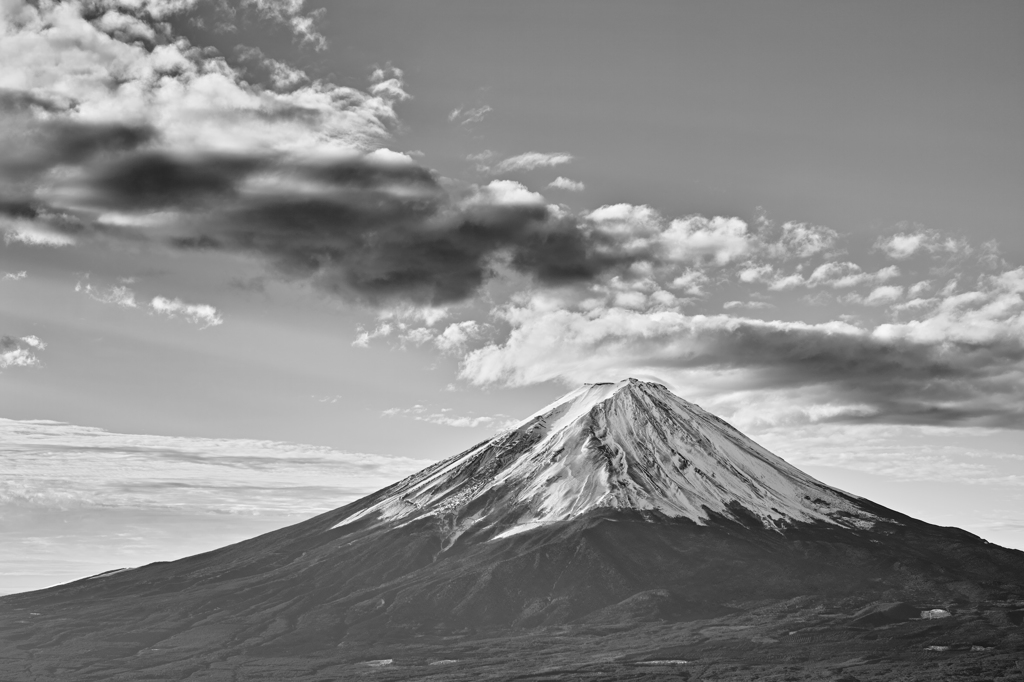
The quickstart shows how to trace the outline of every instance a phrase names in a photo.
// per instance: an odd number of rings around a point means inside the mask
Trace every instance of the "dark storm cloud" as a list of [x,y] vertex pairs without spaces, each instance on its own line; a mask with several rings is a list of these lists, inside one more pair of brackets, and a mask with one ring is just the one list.
[[120,123],[101,123],[87,122],[58,117],[40,119],[34,112],[40,110],[53,114],[63,112],[68,106],[28,93],[0,89],[0,118],[4,123],[0,138],[6,150],[0,157],[0,172],[10,181],[24,180],[26,175],[35,175],[56,166],[82,163],[99,154],[123,152],[135,149],[155,139],[156,132],[149,124],[131,125]]
[[[467,299],[487,280],[497,258],[546,284],[583,281],[636,260],[637,254],[617,255],[612,242],[600,234],[588,233],[577,219],[557,216],[535,196],[516,186],[521,195],[513,196],[485,187],[454,194],[443,187],[432,172],[413,163],[355,157],[330,162],[250,155],[206,154],[187,155],[142,149],[105,157],[83,167],[53,202],[75,216],[115,214],[126,216],[115,225],[95,220],[92,227],[96,232],[133,237],[152,233],[174,248],[219,250],[262,256],[285,278],[308,280],[325,291],[371,303],[394,301],[440,304]],[[126,230],[125,223],[144,223],[148,213],[175,212],[174,225],[166,230]],[[66,229],[82,232],[77,225]]]
[[1024,428],[1024,386],[1021,382],[1024,348],[1018,339],[992,339],[967,343],[948,339],[934,343],[906,340],[885,340],[865,334],[836,334],[813,328],[789,328],[768,324],[742,324],[732,329],[711,331],[701,344],[704,352],[669,363],[681,367],[708,366],[718,368],[754,370],[746,388],[771,389],[827,386],[829,395],[845,403],[871,406],[871,411],[841,413],[836,420],[931,424],[963,424]]
[[211,201],[223,201],[234,195],[237,181],[256,168],[260,162],[253,158],[205,155],[192,158],[180,157],[161,152],[149,152],[133,155],[93,171],[81,186],[85,191],[81,204],[107,210],[128,211],[180,208],[192,210]]

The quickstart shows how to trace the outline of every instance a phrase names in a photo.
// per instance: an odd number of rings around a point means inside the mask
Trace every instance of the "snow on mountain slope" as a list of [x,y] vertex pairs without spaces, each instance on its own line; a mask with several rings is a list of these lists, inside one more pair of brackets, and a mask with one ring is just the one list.
[[449,529],[449,543],[470,528],[491,530],[496,538],[579,516],[599,508],[648,510],[706,525],[711,512],[734,519],[755,517],[765,528],[780,529],[798,522],[820,522],[847,527],[871,527],[875,518],[843,495],[768,452],[721,419],[680,398],[660,384],[630,379],[621,382],[584,385],[494,438],[428,468],[381,492],[382,498],[339,522],[334,528],[368,517],[404,523],[428,515],[439,517]]

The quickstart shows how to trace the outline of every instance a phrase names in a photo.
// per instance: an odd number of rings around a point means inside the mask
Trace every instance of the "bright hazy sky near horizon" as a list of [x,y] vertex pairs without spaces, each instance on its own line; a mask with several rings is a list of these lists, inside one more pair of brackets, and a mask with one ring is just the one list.
[[0,4],[0,491],[0,592],[35,588],[92,573],[208,550],[350,502],[439,458],[464,450],[583,382],[655,377],[823,481],[933,523],[960,526],[1001,545],[1024,547],[1024,5],[1013,0],[857,2],[606,2],[98,0],[58,3],[3,0]]

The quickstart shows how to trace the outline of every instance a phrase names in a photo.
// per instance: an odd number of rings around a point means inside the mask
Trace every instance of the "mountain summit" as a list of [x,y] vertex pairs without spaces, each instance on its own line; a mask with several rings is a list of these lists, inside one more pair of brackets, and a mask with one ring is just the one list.
[[[836,679],[836,671],[857,664],[857,679],[945,680],[920,657],[957,648],[991,653],[959,662],[944,659],[942,673],[964,672],[948,679],[1009,679],[1014,653],[1024,649],[1024,553],[999,547],[959,529],[933,526],[821,483],[761,447],[731,426],[659,384],[633,380],[584,386],[486,441],[360,500],[298,524],[205,554],[96,576],[45,590],[0,598],[0,680],[115,679],[293,680],[605,680],[692,679],[673,667],[699,660],[702,679]],[[950,617],[940,621],[907,620],[933,608]]]
[[424,470],[387,489],[383,498],[343,519],[335,528],[368,517],[390,522],[430,516],[449,521],[449,540],[468,530],[491,531],[496,539],[538,527],[577,518],[599,509],[637,510],[706,525],[712,514],[731,519],[755,520],[766,528],[780,529],[802,523],[820,522],[853,528],[870,528],[877,517],[852,503],[850,497],[812,478],[772,454],[722,420],[671,393],[664,385],[632,379],[614,383],[586,384],[491,439]]

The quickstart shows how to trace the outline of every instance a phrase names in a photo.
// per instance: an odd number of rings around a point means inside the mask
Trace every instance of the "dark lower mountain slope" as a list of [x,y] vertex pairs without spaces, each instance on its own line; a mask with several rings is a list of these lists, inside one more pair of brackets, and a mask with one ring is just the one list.
[[[467,536],[443,550],[444,531],[428,518],[398,529],[358,523],[330,530],[345,508],[249,541],[176,562],[153,565],[0,600],[0,680],[58,679],[58,670],[74,671],[73,679],[185,679],[161,677],[162,665],[179,673],[193,661],[264,661],[311,657],[342,664],[366,649],[392,644],[391,657],[422,640],[481,640],[560,628],[601,634],[608,627],[734,622],[767,605],[803,600],[812,613],[839,603],[848,617],[872,601],[898,601],[959,611],[988,604],[994,614],[1024,606],[1024,553],[994,546],[961,530],[930,526],[875,507],[877,515],[892,515],[896,522],[868,531],[809,525],[779,533],[720,519],[704,527],[685,520],[651,520],[634,511],[597,514],[484,543]],[[1008,621],[1004,630],[982,635],[986,645],[999,641],[1002,656],[1024,641],[1024,630]],[[844,650],[841,641],[826,653],[833,658]],[[635,641],[624,657],[644,647]]]

